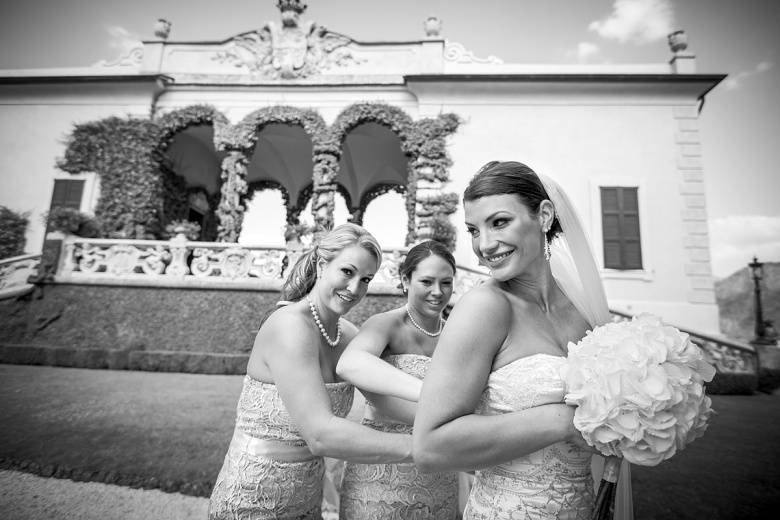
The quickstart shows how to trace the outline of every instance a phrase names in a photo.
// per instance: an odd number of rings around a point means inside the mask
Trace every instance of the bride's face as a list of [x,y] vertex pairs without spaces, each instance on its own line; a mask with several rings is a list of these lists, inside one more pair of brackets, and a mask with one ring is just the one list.
[[493,278],[504,281],[525,273],[538,262],[543,261],[544,238],[541,230],[542,226],[540,218],[531,214],[529,210],[517,195],[491,195],[464,203],[466,225],[471,238],[473,250],[481,262],[491,270]]

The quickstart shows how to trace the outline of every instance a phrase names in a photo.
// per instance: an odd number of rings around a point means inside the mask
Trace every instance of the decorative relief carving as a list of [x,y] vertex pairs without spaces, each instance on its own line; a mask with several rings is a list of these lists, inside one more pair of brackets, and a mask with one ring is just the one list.
[[76,265],[81,272],[88,273],[103,273],[120,276],[134,273],[153,274],[162,274],[171,257],[170,253],[160,245],[132,245],[128,243],[114,244],[107,244],[103,243],[93,244],[87,243],[83,244],[72,244],[72,247],[65,247],[66,254],[73,255],[65,265]]
[[469,64],[473,63],[482,64],[500,64],[504,63],[503,60],[495,56],[491,55],[486,58],[477,58],[474,53],[466,49],[464,45],[456,42],[446,41],[444,52],[444,60],[462,64]]
[[115,283],[125,280],[147,280],[154,286],[153,279],[145,277],[152,275],[158,280],[163,278],[174,279],[186,285],[188,280],[233,281],[260,279],[271,281],[281,281],[286,267],[293,264],[299,252],[289,252],[282,248],[242,248],[234,244],[188,241],[182,233],[168,241],[95,239],[86,239],[78,237],[69,237],[63,246],[64,261],[57,275],[60,280],[93,278],[97,281],[109,281]]
[[41,258],[41,254],[34,254],[8,258],[0,261],[0,291],[26,285],[28,277],[37,273],[38,268]]
[[305,4],[294,2],[280,2],[278,6],[281,11],[282,23],[268,22],[260,29],[238,35],[229,42],[226,50],[218,53],[212,58],[221,63],[228,63],[272,79],[293,79],[309,77],[328,69],[361,62],[347,47],[353,41],[348,37],[328,30],[312,21],[300,22],[300,15],[306,8]]
[[101,60],[93,65],[93,67],[113,68],[134,67],[140,66],[143,60],[144,52],[143,46],[130,48],[127,52],[112,60]]

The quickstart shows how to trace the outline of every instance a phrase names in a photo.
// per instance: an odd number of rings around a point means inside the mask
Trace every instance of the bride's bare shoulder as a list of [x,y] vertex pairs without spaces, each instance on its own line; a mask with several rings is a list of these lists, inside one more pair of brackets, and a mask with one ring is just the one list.
[[512,306],[505,292],[492,283],[488,282],[470,290],[455,305],[451,316],[460,315],[466,315],[483,323],[489,322],[493,324],[497,321],[503,321],[511,318],[512,310]]

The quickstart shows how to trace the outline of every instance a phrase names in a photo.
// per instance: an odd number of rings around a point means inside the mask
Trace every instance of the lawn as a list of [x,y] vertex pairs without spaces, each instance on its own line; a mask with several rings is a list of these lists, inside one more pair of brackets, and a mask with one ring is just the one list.
[[[0,365],[0,467],[21,469],[38,474],[156,488],[207,497],[219,469],[232,432],[236,402],[241,386],[241,376],[227,376],[75,369],[53,367]],[[714,416],[706,435],[658,468],[632,468],[636,518],[640,520],[668,519],[711,519],[716,520],[773,518],[780,505],[780,395],[759,394],[752,396],[713,396]]]

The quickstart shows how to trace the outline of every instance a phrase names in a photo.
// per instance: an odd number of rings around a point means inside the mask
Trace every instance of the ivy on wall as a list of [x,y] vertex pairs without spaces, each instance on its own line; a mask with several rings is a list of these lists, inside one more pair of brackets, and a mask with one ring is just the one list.
[[110,117],[96,122],[76,124],[68,140],[64,157],[56,163],[59,168],[69,173],[96,172],[100,177],[100,194],[95,211],[102,236],[119,237],[139,239],[159,237],[163,227],[161,205],[164,189],[162,174],[153,153],[160,140],[159,126],[147,119]]
[[188,205],[186,181],[174,172],[165,153],[176,135],[190,126],[209,124],[213,126],[215,149],[224,153],[220,174],[220,193],[208,197],[213,213],[205,220],[216,223],[216,229],[206,225],[203,235],[215,235],[219,241],[236,242],[241,230],[249,188],[246,179],[248,165],[263,127],[274,123],[300,126],[311,139],[313,159],[312,183],[292,202],[284,189],[287,220],[292,229],[298,224],[301,207],[311,193],[316,232],[331,228],[334,205],[334,193],[341,187],[337,182],[341,149],[348,133],[358,125],[371,122],[383,125],[398,136],[402,152],[408,157],[406,186],[388,185],[376,186],[362,196],[357,209],[353,208],[352,221],[360,222],[367,206],[374,198],[391,190],[405,193],[408,219],[407,244],[428,238],[440,240],[454,250],[455,230],[448,220],[458,204],[457,194],[441,192],[442,185],[448,181],[452,162],[446,150],[446,138],[457,130],[461,120],[452,113],[414,121],[400,108],[381,103],[356,103],[346,108],[329,128],[317,111],[288,106],[265,107],[250,114],[236,125],[230,125],[226,117],[213,107],[206,105],[194,105],[162,115],[154,120],[114,117],[75,126],[69,138],[65,156],[57,163],[60,168],[70,173],[95,172],[101,177],[101,191],[96,210],[102,236],[120,236],[130,238],[154,238],[162,236],[165,225],[174,220],[186,218]]

